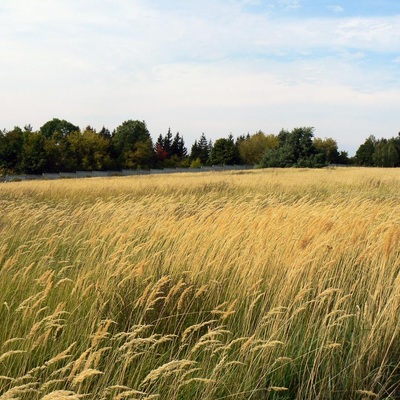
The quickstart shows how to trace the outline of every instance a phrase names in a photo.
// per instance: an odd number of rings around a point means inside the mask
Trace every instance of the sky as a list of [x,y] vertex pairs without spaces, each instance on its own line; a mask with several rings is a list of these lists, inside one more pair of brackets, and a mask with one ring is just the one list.
[[278,134],[280,130],[312,125],[316,137],[332,137],[337,141],[339,149],[352,155],[371,133],[378,138],[396,136],[400,130],[400,0],[103,0],[0,0],[0,130],[29,124],[38,129],[51,118],[65,119],[84,129],[88,124],[99,130],[104,126],[112,131],[124,121],[131,119],[145,121],[154,140],[170,128],[173,134],[179,131],[188,147],[204,132],[207,138],[213,140],[230,135],[253,134],[260,130],[267,134]]

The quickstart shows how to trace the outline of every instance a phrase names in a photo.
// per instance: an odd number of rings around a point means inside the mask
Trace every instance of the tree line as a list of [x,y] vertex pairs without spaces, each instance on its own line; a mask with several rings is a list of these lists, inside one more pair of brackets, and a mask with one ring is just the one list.
[[189,153],[180,132],[173,135],[170,128],[165,135],[160,134],[154,143],[144,121],[134,120],[126,120],[112,132],[104,127],[98,132],[90,126],[82,129],[68,121],[55,118],[45,123],[37,132],[29,125],[8,130],[0,131],[0,174],[33,174],[79,171],[102,171],[111,170],[188,167],[195,168],[208,165],[220,165],[249,164],[261,167],[321,167],[331,164],[347,164],[388,167],[400,167],[400,136],[389,139],[377,139],[371,135],[357,150],[355,157],[349,158],[347,152],[339,151],[336,141],[331,138],[320,139],[314,136],[314,129],[310,127],[296,128],[290,131],[283,130],[277,135],[260,132],[240,136],[235,139],[232,135],[212,141],[207,139],[204,133],[193,144]]
[[388,167],[400,167],[400,131],[398,135],[399,136],[388,139],[383,138],[381,139],[377,139],[372,135],[368,137],[362,145],[361,144],[357,151],[355,157],[359,165],[367,166]]

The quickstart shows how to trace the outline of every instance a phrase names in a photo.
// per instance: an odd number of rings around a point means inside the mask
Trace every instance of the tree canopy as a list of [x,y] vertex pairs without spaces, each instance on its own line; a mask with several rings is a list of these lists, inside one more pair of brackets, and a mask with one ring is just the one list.
[[378,140],[372,135],[367,138],[363,144],[361,144],[356,153],[355,158],[355,164],[363,166],[393,167],[400,167],[400,133],[395,137],[388,139],[383,138]]
[[296,128],[291,131],[282,130],[278,135],[278,147],[267,149],[261,162],[261,166],[266,167],[289,167],[293,166],[300,167],[315,167],[314,155],[316,154],[316,149],[313,143],[313,127],[303,127],[301,128]]
[[203,133],[196,139],[188,152],[182,135],[178,131],[174,135],[170,127],[164,135],[160,133],[154,145],[151,136],[144,121],[130,119],[123,122],[112,132],[104,126],[98,133],[89,124],[83,131],[76,125],[66,120],[54,118],[35,131],[27,124],[23,129],[17,126],[10,130],[0,131],[0,174],[40,174],[44,172],[63,172],[85,170],[139,169],[189,167],[196,168],[209,165],[249,164],[261,167],[320,167],[332,164],[352,164],[361,166],[400,167],[400,134],[390,139],[377,139],[371,134],[358,148],[355,157],[349,159],[347,153],[338,149],[335,139],[314,137],[314,127],[298,127],[290,131],[283,129],[276,135],[259,131],[252,135],[241,135],[235,140],[233,136],[221,137],[212,142]]
[[66,120],[61,120],[57,118],[53,118],[52,120],[45,123],[40,129],[40,131],[44,137],[48,139],[56,135],[60,137],[66,137],[71,133],[75,131],[79,131],[79,127],[74,125]]
[[265,153],[268,149],[276,149],[279,145],[279,140],[274,134],[266,135],[261,131],[259,131],[255,134],[250,136],[244,137],[239,141],[238,146],[239,153],[241,158],[245,164],[260,164],[261,161]]
[[230,134],[228,138],[223,138],[217,139],[212,147],[210,152],[209,163],[213,165],[232,165],[241,163],[238,147],[235,144],[233,136]]
[[199,141],[195,140],[194,144],[192,146],[191,150],[191,154],[190,156],[192,160],[196,160],[198,159],[202,165],[206,165],[209,163],[209,159],[212,147],[212,145],[211,141],[207,141],[207,139],[204,133],[204,131],[201,135]]
[[161,133],[156,141],[155,148],[157,162],[157,166],[164,167],[177,167],[184,161],[187,156],[187,149],[186,149],[183,137],[180,136],[178,131],[173,138],[171,131],[169,127],[167,134],[163,137]]
[[113,148],[117,159],[117,164],[119,168],[141,168],[150,167],[153,161],[153,146],[151,137],[144,121],[132,120],[128,120],[119,125],[114,132],[111,139]]

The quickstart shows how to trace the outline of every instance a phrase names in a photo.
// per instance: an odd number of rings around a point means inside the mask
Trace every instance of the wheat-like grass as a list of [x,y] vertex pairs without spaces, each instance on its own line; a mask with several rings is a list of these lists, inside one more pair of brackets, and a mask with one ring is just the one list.
[[257,170],[244,173],[206,173],[82,180],[19,182],[0,185],[0,365],[0,399],[84,398],[110,400],[114,398],[211,399],[299,398],[397,398],[400,394],[399,326],[400,292],[400,177],[397,170],[340,168],[319,170]]
[[72,391],[62,390],[56,390],[42,397],[41,400],[76,400],[81,399],[85,397],[84,395],[79,395]]
[[192,366],[196,364],[194,361],[182,359],[183,360],[173,360],[151,371],[143,380],[140,385],[142,387],[152,383],[158,379],[174,374],[179,373],[183,371],[187,368]]
[[75,386],[82,383],[83,382],[89,378],[94,377],[92,376],[102,375],[105,373],[103,372],[95,369],[89,368],[84,370],[73,378],[72,382]]

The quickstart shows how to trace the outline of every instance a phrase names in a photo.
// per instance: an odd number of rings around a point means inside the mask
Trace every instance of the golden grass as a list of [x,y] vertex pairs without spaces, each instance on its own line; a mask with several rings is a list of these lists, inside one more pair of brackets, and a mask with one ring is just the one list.
[[319,170],[262,170],[243,172],[185,174],[116,178],[7,183],[0,187],[0,399],[191,399],[287,399],[400,398],[400,174],[398,170],[339,168]]

